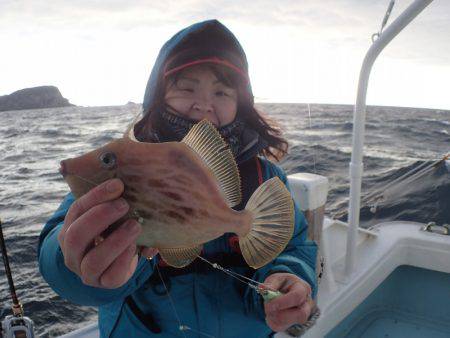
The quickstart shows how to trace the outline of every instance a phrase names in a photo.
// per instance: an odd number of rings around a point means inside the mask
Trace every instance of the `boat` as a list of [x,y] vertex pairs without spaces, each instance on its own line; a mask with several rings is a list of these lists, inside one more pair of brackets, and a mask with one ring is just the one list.
[[[309,173],[296,173],[288,177],[294,199],[302,208],[310,224],[309,234],[319,245],[318,265],[319,283],[317,300],[320,316],[306,327],[300,328],[305,338],[333,338],[386,337],[393,338],[414,337],[439,338],[450,337],[450,232],[448,226],[407,221],[382,222],[365,229],[359,227],[363,148],[367,88],[371,69],[377,57],[389,42],[434,0],[415,0],[397,19],[384,29],[394,1],[390,2],[381,30],[377,35],[364,60],[360,74],[356,103],[354,109],[352,160],[350,164],[350,189],[348,223],[324,216],[329,181],[325,177]],[[98,338],[99,334],[97,323],[93,323],[60,337],[66,338]],[[274,337],[283,338],[292,337],[288,333],[278,333]],[[443,159],[446,166],[450,168],[448,157]]]
[[[385,46],[424,9],[430,4],[433,0],[416,0],[391,24],[380,34],[369,49],[364,60],[360,74],[357,97],[354,112],[352,157],[350,165],[350,203],[347,223],[326,218],[322,224],[314,224],[320,228],[312,230],[320,243],[320,254],[323,258],[324,266],[318,293],[318,305],[322,313],[313,327],[304,333],[304,337],[311,338],[322,337],[329,338],[386,337],[393,338],[416,337],[438,338],[450,337],[450,232],[448,226],[401,221],[379,223],[367,229],[359,228],[359,220],[364,132],[366,94],[371,67]],[[300,191],[304,190],[305,178],[302,174],[289,178],[294,190]],[[310,200],[324,189],[314,189],[314,184],[310,190]],[[309,180],[318,187],[321,177]],[[445,166],[449,165],[448,156],[443,159]],[[392,9],[393,1],[391,1],[387,13]],[[289,337],[285,333],[278,337]],[[312,204],[313,209],[320,206]],[[387,20],[385,15],[384,25]]]

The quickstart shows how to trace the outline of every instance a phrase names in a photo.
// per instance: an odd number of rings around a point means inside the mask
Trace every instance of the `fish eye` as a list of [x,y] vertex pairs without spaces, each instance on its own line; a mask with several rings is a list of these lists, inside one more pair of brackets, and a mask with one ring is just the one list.
[[110,152],[106,152],[106,153],[101,154],[99,158],[104,169],[111,170],[115,168],[116,166],[116,156],[114,153]]

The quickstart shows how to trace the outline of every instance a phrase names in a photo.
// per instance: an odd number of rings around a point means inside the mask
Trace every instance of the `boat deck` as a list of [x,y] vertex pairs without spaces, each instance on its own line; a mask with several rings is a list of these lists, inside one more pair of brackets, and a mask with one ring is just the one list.
[[371,293],[369,297],[327,335],[326,338],[335,338],[339,337],[354,338],[364,337],[401,338],[407,337],[412,338],[426,337],[431,338],[439,338],[450,337],[450,274],[441,272],[428,270],[404,265],[395,269],[383,283]]

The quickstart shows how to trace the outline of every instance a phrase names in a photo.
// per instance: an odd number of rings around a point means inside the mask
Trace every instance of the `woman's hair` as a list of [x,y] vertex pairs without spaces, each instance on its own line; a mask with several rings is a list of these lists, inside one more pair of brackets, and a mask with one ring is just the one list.
[[[282,136],[282,132],[278,124],[272,119],[266,116],[261,112],[255,108],[253,98],[246,89],[246,85],[242,80],[242,76],[228,68],[220,65],[213,63],[201,65],[211,70],[220,82],[229,87],[237,90],[238,95],[237,112],[237,116],[246,122],[247,126],[257,132],[269,145],[262,151],[261,155],[279,161],[285,156],[288,150],[288,141]],[[158,130],[158,120],[157,116],[154,112],[161,111],[165,106],[165,92],[167,88],[176,84],[183,71],[178,71],[164,79],[161,73],[157,85],[155,99],[152,103],[148,111],[144,112],[144,118],[136,124],[135,131],[137,139],[143,142],[154,142],[151,136],[153,130]]]

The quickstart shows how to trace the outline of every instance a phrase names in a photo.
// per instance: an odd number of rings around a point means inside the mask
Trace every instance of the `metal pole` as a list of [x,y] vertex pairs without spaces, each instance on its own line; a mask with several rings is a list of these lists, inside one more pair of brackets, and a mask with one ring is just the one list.
[[361,181],[363,172],[363,148],[365,128],[366,108],[366,97],[369,77],[372,66],[378,56],[388,43],[401,31],[425,8],[434,0],[416,0],[393,22],[387,27],[369,49],[365,57],[360,73],[356,102],[354,110],[353,129],[352,153],[349,171],[351,180],[350,185],[349,211],[348,215],[349,227],[347,239],[347,247],[345,267],[345,276],[348,280],[354,272],[356,262],[355,256],[356,250],[357,233],[359,224],[361,185]]

